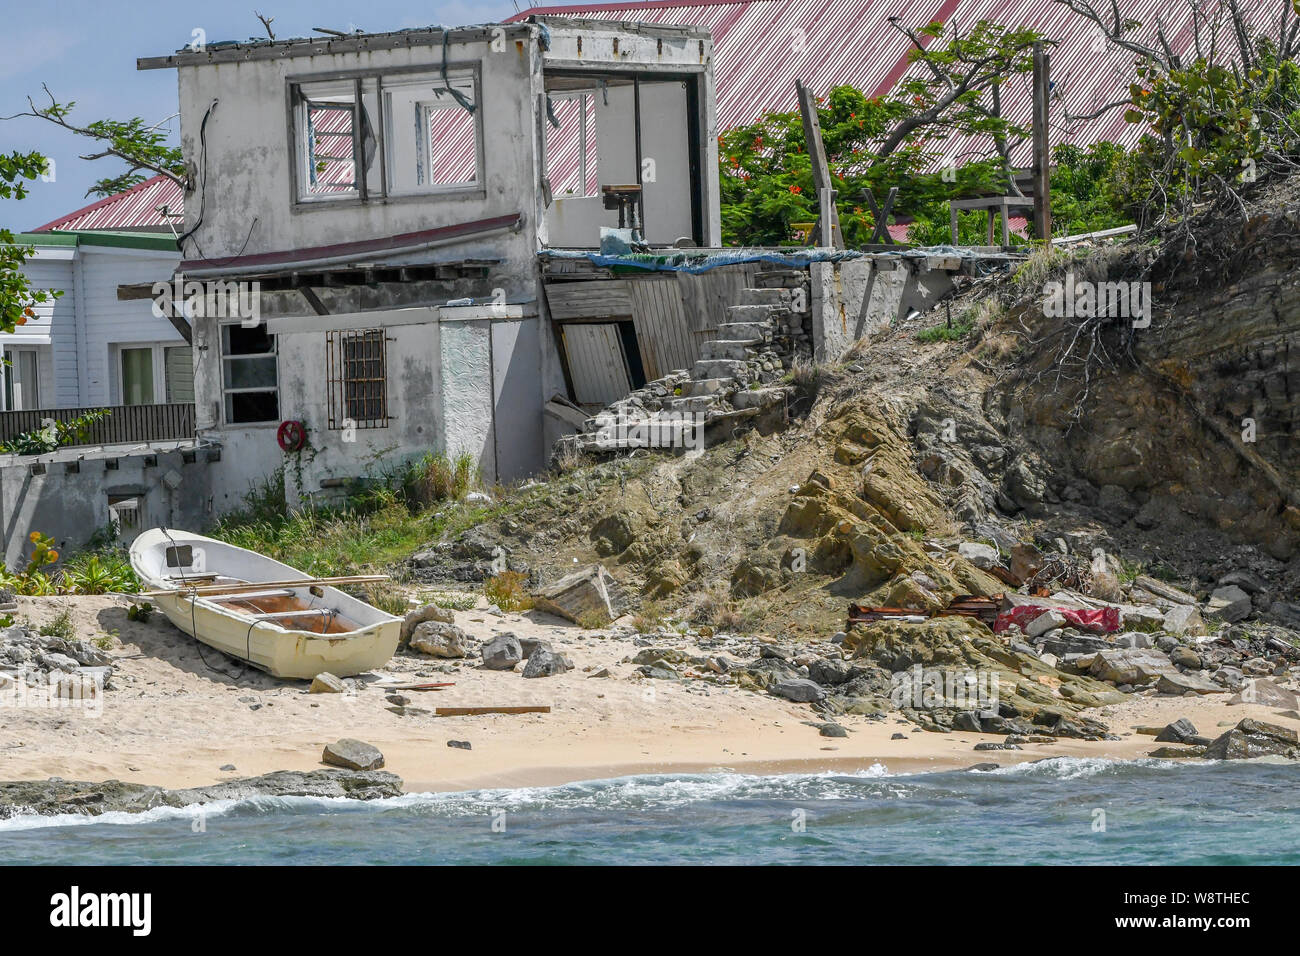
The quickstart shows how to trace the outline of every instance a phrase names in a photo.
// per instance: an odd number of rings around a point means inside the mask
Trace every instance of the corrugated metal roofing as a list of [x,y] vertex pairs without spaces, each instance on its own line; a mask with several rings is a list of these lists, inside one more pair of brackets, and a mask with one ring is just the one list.
[[[183,208],[183,190],[179,185],[161,174],[146,180],[123,192],[107,197],[37,228],[33,232],[85,230],[156,230],[173,224],[181,228]],[[163,209],[171,215],[164,216]]]

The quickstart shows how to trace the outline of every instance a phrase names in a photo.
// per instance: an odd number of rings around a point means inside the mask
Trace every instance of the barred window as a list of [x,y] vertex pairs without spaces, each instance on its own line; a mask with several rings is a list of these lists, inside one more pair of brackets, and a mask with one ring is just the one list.
[[329,429],[388,427],[389,421],[386,393],[386,337],[382,329],[327,332],[327,379],[329,399],[328,425]]

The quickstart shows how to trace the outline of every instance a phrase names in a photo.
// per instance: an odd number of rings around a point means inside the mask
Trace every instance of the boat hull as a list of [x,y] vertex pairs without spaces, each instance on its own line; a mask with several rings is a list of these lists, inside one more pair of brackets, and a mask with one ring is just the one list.
[[[279,624],[221,605],[221,597],[191,597],[159,572],[156,551],[171,544],[190,547],[205,558],[205,569],[249,581],[250,590],[256,590],[256,580],[293,580],[310,576],[260,555],[195,534],[170,530],[161,534],[157,529],[140,536],[132,547],[132,564],[147,590],[175,589],[179,593],[159,595],[153,600],[174,626],[202,643],[278,677],[288,679],[310,679],[325,671],[340,677],[352,676],[383,666],[396,651],[400,637],[401,619],[387,614],[331,587],[284,589],[320,607],[336,609],[357,624],[347,630],[324,633],[295,629]],[[240,566],[241,557],[245,557],[246,568]]]

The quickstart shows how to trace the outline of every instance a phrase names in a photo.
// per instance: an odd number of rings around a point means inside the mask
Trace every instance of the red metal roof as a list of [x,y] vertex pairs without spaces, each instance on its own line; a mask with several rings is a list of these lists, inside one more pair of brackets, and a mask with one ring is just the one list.
[[[182,226],[183,190],[178,184],[159,174],[122,192],[105,198],[30,231],[36,232],[82,230],[149,230],[156,231],[169,225]],[[161,207],[171,214],[164,217]]]

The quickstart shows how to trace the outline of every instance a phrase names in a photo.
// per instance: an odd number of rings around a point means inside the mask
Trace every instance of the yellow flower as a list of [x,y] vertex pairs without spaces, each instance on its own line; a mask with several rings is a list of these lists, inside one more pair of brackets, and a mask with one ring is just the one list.
[[58,552],[55,550],[49,550],[47,557],[47,562],[52,563],[58,560],[59,556]]
[[39,542],[41,535],[39,531],[33,531],[29,536],[29,540],[34,543]]

